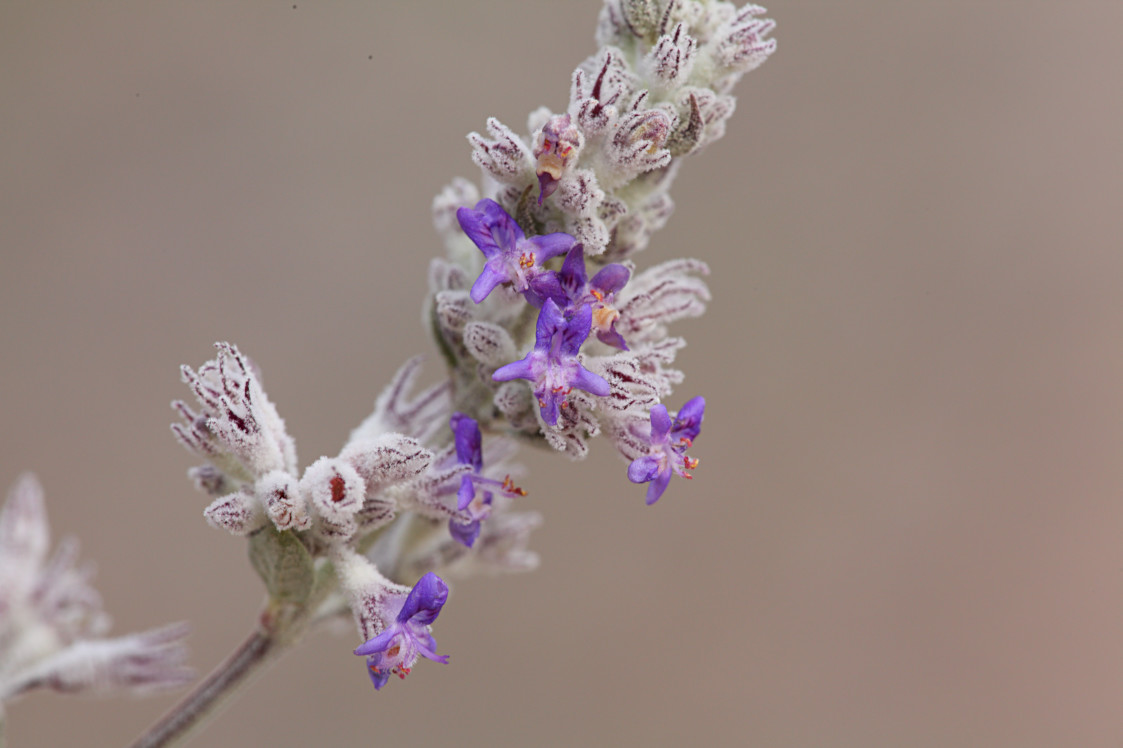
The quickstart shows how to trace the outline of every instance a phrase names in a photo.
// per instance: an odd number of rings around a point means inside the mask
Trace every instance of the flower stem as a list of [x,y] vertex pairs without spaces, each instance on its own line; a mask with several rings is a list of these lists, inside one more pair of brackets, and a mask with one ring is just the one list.
[[262,625],[254,630],[240,646],[222,663],[217,667],[187,696],[167,713],[133,744],[131,748],[165,748],[181,742],[229,703],[234,695],[268,664],[277,658],[291,640],[282,639],[272,627]]

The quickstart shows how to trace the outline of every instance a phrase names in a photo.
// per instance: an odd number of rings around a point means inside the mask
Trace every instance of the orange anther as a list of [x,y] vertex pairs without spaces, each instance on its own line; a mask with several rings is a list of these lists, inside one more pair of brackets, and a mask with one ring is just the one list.
[[506,475],[503,481],[502,486],[505,491],[521,496],[527,496],[527,491],[515,485],[510,475]]

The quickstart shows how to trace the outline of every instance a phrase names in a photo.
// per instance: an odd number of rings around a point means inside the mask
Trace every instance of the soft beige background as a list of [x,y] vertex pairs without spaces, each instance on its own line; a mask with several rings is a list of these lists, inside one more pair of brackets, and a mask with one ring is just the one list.
[[[458,584],[435,632],[451,665],[421,664],[410,680],[373,692],[347,635],[318,634],[277,666],[194,743],[200,746],[494,745],[499,746],[1118,746],[1123,740],[1123,297],[1122,7],[1116,2],[772,2],[780,51],[744,82],[727,138],[688,164],[674,192],[679,211],[640,263],[693,254],[713,264],[711,313],[677,328],[689,338],[681,399],[702,392],[710,401],[697,476],[649,509],[607,445],[579,467],[551,454],[532,455],[526,506],[544,510],[539,573]],[[596,0],[397,3],[0,2],[0,483],[33,468],[45,483],[55,535],[79,534],[119,632],[190,618],[194,664],[205,672],[248,631],[261,597],[242,542],[207,527],[184,471],[192,462],[167,432],[181,363],[201,364],[216,339],[232,339],[259,362],[305,462],[337,449],[400,361],[420,351],[440,365],[418,322],[428,260],[439,250],[427,216],[431,197],[454,175],[476,176],[463,135],[494,115],[518,127],[533,106],[565,107],[570,70],[591,50]],[[84,700],[37,693],[10,708],[11,746],[123,745],[174,700]]]

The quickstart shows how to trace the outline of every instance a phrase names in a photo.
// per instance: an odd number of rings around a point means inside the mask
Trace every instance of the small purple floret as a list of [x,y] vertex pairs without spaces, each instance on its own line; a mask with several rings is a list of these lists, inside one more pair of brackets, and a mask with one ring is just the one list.
[[649,453],[632,461],[628,469],[628,478],[635,483],[650,482],[645,502],[650,505],[656,502],[665,491],[673,473],[689,479],[693,476],[688,471],[694,469],[699,461],[685,454],[699,434],[704,414],[705,400],[700,395],[686,402],[672,421],[665,406],[661,404],[655,406],[650,413],[650,435],[645,437],[651,447]]
[[583,245],[578,244],[569,250],[558,276],[558,282],[569,306],[576,308],[588,303],[592,308],[592,326],[598,339],[611,346],[628,351],[626,343],[615,327],[619,314],[615,306],[615,296],[626,284],[630,276],[630,270],[623,265],[615,263],[605,265],[589,282],[586,272]]
[[454,517],[449,519],[449,530],[452,537],[465,546],[472,547],[480,532],[482,523],[490,514],[495,491],[509,497],[526,496],[525,491],[514,484],[508,477],[501,481],[483,476],[482,437],[477,421],[458,411],[450,418],[450,426],[453,432],[457,463],[470,466],[471,471],[462,475],[457,495],[457,510],[469,517],[466,522]]
[[495,201],[483,198],[473,209],[461,208],[457,211],[457,217],[462,229],[486,257],[484,268],[470,290],[470,297],[478,305],[500,284],[509,283],[534,306],[541,307],[544,299],[554,295],[557,283],[556,274],[543,268],[543,263],[556,256],[564,254],[577,242],[571,235],[560,232],[526,238],[524,233],[512,217]]
[[593,310],[587,303],[576,310],[568,321],[554,299],[547,299],[540,311],[536,328],[536,344],[524,359],[499,368],[493,375],[494,381],[507,381],[521,378],[530,381],[543,418],[549,425],[556,425],[560,409],[568,406],[566,397],[574,387],[599,396],[607,396],[611,390],[608,382],[585,368],[577,358],[581,346],[589,335]]
[[405,598],[394,622],[390,624],[379,634],[353,650],[356,655],[366,656],[369,676],[376,690],[385,685],[393,673],[404,679],[419,656],[444,664],[448,663],[448,655],[436,655],[436,643],[430,632],[430,626],[435,621],[447,599],[448,587],[441,578],[430,572],[419,580]]

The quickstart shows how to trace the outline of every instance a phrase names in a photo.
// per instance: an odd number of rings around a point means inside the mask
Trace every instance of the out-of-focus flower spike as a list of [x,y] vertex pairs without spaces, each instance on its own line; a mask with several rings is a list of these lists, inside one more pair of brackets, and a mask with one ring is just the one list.
[[110,624],[99,595],[90,583],[93,573],[92,563],[77,565],[78,545],[75,539],[65,537],[48,560],[49,532],[42,490],[35,478],[27,473],[16,482],[0,512],[0,709],[4,701],[34,688],[52,688],[62,691],[90,690],[108,687],[124,687],[139,691],[182,684],[192,676],[183,666],[185,625],[181,625],[107,640],[101,639]]
[[183,664],[186,658],[186,648],[183,641],[188,632],[187,624],[182,623],[115,638],[79,641],[37,664],[33,669],[21,674],[26,688],[43,687],[61,692],[100,691],[124,689],[141,694],[180,687],[194,679],[194,672]]
[[17,595],[27,592],[36,573],[46,558],[49,547],[49,532],[42,488],[35,476],[30,473],[24,473],[17,480],[10,491],[6,502],[0,510],[0,615],[5,607],[5,601]]
[[89,636],[100,636],[109,629],[110,619],[103,611],[101,597],[91,584],[95,569],[90,561],[78,565],[79,545],[77,538],[67,537],[61,540],[44,567],[38,570],[38,576],[32,595],[37,614],[52,625],[57,633],[66,641]]

